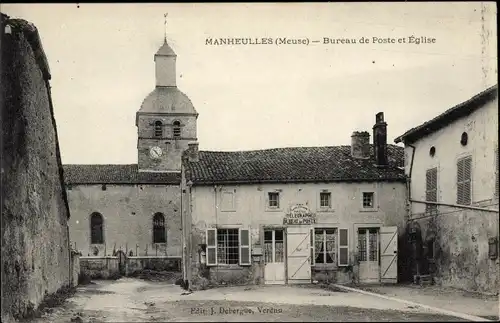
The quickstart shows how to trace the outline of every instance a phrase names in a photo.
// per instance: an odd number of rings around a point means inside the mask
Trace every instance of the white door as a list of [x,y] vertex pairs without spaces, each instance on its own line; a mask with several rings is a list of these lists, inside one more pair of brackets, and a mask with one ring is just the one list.
[[284,229],[266,229],[264,232],[264,260],[265,264],[264,273],[264,278],[265,284],[285,284],[285,267],[284,256],[285,258],[284,249]]
[[302,226],[289,226],[287,230],[287,280],[289,284],[306,284],[311,282],[311,267],[310,236],[311,232],[310,227]]
[[398,272],[397,269],[398,236],[397,227],[393,226],[394,227],[382,227],[380,230],[380,238],[381,260],[381,282],[386,283],[397,283]]
[[358,228],[358,248],[359,270],[359,281],[365,283],[379,282],[380,277],[379,256],[379,251],[378,247],[379,245],[378,236],[379,228]]

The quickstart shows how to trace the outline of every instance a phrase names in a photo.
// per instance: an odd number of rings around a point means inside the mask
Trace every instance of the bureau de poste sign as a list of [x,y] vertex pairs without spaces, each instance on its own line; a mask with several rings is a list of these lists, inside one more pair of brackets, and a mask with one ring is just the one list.
[[316,223],[316,218],[315,214],[311,212],[307,206],[303,204],[297,204],[290,207],[289,213],[286,213],[282,223],[285,225],[310,225]]

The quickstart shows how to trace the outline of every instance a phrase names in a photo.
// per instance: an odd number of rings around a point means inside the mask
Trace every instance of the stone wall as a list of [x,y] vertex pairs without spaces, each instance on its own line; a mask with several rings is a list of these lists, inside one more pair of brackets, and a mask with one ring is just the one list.
[[101,257],[97,256],[96,257],[90,256],[82,256],[80,259],[80,274],[87,277],[94,279],[106,279],[114,277],[118,277],[120,275],[119,264],[119,258],[115,256],[105,256]]
[[69,211],[63,183],[62,170],[56,127],[49,85],[50,73],[36,27],[23,20],[11,19],[2,14],[0,30],[1,34],[1,74],[0,85],[2,137],[2,224],[1,228],[2,236],[1,276],[2,280],[2,321],[7,322],[9,318],[25,316],[37,307],[46,296],[71,285],[71,266],[68,223]]
[[[498,295],[500,287],[498,247],[499,225],[498,213],[440,206],[438,215],[433,218],[424,218],[416,221],[420,230],[422,238],[422,258],[425,263],[421,267],[424,272],[429,271],[434,274],[436,282],[441,285],[481,293]],[[489,242],[491,238],[496,239],[497,256],[492,258],[489,254]],[[434,239],[433,258],[429,259],[431,243]],[[425,264],[431,262],[428,269]]]

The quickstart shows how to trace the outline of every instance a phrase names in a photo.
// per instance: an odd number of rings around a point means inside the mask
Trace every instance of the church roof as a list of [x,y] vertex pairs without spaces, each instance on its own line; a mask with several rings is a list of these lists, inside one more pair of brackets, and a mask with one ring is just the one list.
[[175,52],[173,50],[169,45],[167,41],[165,40],[164,44],[162,45],[156,53],[155,56],[177,56]]
[[67,164],[63,166],[64,178],[65,184],[166,184],[179,185],[181,180],[181,173],[139,172],[137,164]]
[[404,181],[405,177],[402,167],[404,162],[404,148],[394,145],[388,145],[387,150],[389,164],[385,167],[379,167],[375,165],[375,159],[372,145],[370,159],[358,159],[351,157],[351,146],[305,147],[268,149],[264,150],[224,152],[210,151],[199,151],[199,162],[185,162],[186,172],[186,180],[191,180],[194,185],[206,185],[220,183],[259,183],[310,182],[389,181]]
[[156,87],[143,101],[139,110],[138,113],[177,113],[197,115],[197,112],[188,96],[181,91],[176,87]]

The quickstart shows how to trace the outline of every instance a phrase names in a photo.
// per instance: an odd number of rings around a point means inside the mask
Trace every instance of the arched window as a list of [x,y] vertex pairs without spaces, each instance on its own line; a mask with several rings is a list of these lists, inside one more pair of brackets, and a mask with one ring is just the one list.
[[166,243],[165,217],[162,213],[156,213],[153,218],[153,243]]
[[159,121],[155,121],[154,126],[154,133],[155,137],[162,137],[163,135],[163,126],[162,122],[158,120]]
[[104,242],[104,234],[103,219],[102,215],[96,212],[91,214],[90,220],[91,232],[91,244],[103,244]]
[[180,137],[181,135],[181,126],[179,121],[174,121],[173,124],[173,137],[176,138]]

